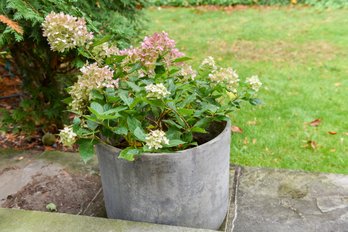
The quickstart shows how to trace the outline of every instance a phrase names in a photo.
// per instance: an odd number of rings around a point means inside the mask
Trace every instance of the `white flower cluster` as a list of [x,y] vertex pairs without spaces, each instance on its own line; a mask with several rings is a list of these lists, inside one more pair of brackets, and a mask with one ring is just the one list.
[[184,66],[183,66],[179,73],[179,75],[184,77],[185,80],[189,80],[190,79],[194,80],[197,75],[197,71],[193,70],[192,67],[193,66],[186,65]]
[[114,46],[109,46],[111,45],[107,42],[106,42],[94,47],[93,46],[92,52],[95,56],[101,59],[103,59],[107,57],[109,57],[113,55],[117,55],[119,53],[119,49],[118,48]]
[[68,146],[70,147],[75,143],[77,134],[73,132],[73,131],[72,127],[64,127],[64,129],[60,131],[60,135],[59,133],[61,144],[62,142],[64,146]]
[[169,140],[166,136],[164,131],[159,130],[155,130],[153,131],[152,131],[148,134],[147,135],[145,139],[146,144],[149,148],[150,149],[155,148],[153,149],[157,149],[156,150],[163,147],[163,144],[169,144]]
[[262,85],[262,83],[259,79],[258,76],[254,75],[255,76],[251,76],[251,77],[246,79],[246,82],[250,87],[252,89],[256,92],[258,92]]
[[213,70],[216,70],[217,68],[214,58],[210,56],[209,56],[203,60],[200,66],[200,68],[209,68]]
[[170,93],[165,86],[161,83],[159,84],[150,84],[146,86],[145,87],[146,92],[148,93],[147,96],[147,97],[152,98],[152,97],[155,98],[160,99],[164,98],[170,94]]
[[209,73],[209,78],[210,78],[212,82],[220,83],[224,83],[228,85],[228,87],[232,92],[236,92],[237,90],[238,85],[239,81],[239,77],[237,73],[231,68],[219,68],[218,70],[214,71],[210,74]]
[[43,36],[47,37],[47,39],[50,45],[52,50],[60,52],[84,45],[87,42],[93,39],[93,34],[87,31],[86,22],[83,18],[79,18],[69,15],[62,13],[56,13],[52,12],[45,17],[45,20],[42,25],[43,29]]
[[98,67],[97,63],[93,63],[93,64],[85,66],[79,70],[83,73],[78,78],[77,82],[71,87],[69,93],[73,99],[71,105],[72,110],[78,112],[84,112],[86,102],[88,101],[90,92],[94,89],[100,89],[105,87],[108,88],[118,88],[118,79],[116,80],[113,79],[113,71],[107,66],[100,68]]

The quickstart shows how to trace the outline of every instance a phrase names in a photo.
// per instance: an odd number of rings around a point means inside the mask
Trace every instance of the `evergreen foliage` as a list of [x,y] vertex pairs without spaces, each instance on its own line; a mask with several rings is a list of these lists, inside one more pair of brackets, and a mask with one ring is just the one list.
[[10,114],[6,111],[3,121],[5,125],[19,129],[43,129],[55,132],[62,127],[67,117],[65,106],[62,101],[66,96],[65,88],[69,86],[75,81],[78,70],[86,61],[76,49],[60,54],[51,50],[46,40],[42,35],[42,29],[41,25],[46,15],[52,12],[63,12],[73,16],[86,18],[88,30],[93,32],[95,37],[107,34],[111,34],[111,41],[120,48],[128,47],[132,41],[138,37],[143,27],[143,19],[141,10],[146,4],[145,0],[28,0],[1,0],[0,5],[0,33],[0,50],[9,52],[11,59],[23,82],[24,97],[21,102],[20,107]]

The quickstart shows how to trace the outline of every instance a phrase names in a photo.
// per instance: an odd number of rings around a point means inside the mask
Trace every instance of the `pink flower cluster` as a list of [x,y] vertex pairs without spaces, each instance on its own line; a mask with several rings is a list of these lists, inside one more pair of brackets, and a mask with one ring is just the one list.
[[164,62],[167,66],[170,66],[174,60],[180,57],[184,56],[184,54],[178,50],[175,46],[176,46],[175,41],[169,38],[167,32],[163,32],[159,33],[156,33],[149,37],[145,37],[140,47],[135,48],[131,48],[124,50],[120,51],[120,55],[127,55],[129,59],[125,62],[133,62],[140,61],[147,70],[145,70],[147,74],[153,74],[158,58],[162,58]]

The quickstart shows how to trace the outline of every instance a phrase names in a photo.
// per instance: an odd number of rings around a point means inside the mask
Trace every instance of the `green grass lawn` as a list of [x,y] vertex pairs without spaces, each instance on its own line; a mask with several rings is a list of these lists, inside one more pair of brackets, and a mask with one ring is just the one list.
[[[264,101],[263,106],[253,107],[245,104],[241,111],[233,114],[233,123],[243,129],[243,133],[233,135],[231,147],[231,162],[239,165],[271,167],[327,172],[348,173],[348,10],[332,10],[320,11],[310,8],[295,9],[287,8],[250,9],[226,12],[222,11],[210,11],[199,9],[181,8],[155,9],[146,10],[149,19],[148,32],[165,31],[176,40],[179,48],[192,58],[194,67],[205,57],[211,55],[223,66],[233,66],[242,78],[257,74],[265,85],[259,95]],[[311,127],[307,123],[319,118],[321,122],[318,127]]]

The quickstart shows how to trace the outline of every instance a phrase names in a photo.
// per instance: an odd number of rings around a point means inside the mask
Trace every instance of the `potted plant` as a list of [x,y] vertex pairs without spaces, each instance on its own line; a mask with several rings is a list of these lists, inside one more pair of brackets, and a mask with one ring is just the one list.
[[[230,142],[230,124],[228,115],[240,107],[242,100],[255,104],[259,101],[253,97],[262,84],[256,76],[247,78],[245,82],[240,82],[238,75],[232,68],[221,68],[216,65],[213,58],[209,57],[203,60],[197,72],[187,64],[188,58],[175,47],[175,43],[164,31],[145,38],[140,46],[122,50],[110,46],[105,38],[95,41],[91,40],[78,48],[90,60],[81,70],[81,74],[76,83],[68,90],[71,96],[69,106],[75,117],[71,125],[64,128],[60,134],[61,141],[66,145],[79,144],[82,158],[87,161],[94,153],[94,144],[99,162],[105,203],[108,217],[122,219],[201,228],[218,229],[222,223],[227,212],[228,202]],[[55,34],[49,41],[54,41]]]

